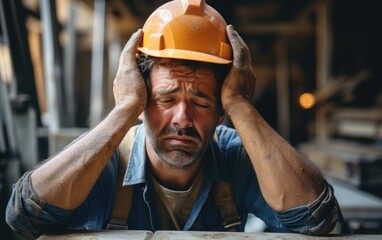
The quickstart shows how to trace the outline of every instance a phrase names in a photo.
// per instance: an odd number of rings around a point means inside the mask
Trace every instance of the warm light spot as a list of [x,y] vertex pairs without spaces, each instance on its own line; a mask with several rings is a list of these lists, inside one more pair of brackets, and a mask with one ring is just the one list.
[[304,93],[300,96],[299,101],[299,102],[302,108],[307,109],[309,109],[313,107],[315,103],[315,98],[313,94],[311,93]]

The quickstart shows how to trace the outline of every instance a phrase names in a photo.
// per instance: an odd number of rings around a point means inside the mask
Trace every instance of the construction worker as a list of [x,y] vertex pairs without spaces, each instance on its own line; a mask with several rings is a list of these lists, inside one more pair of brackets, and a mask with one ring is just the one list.
[[[134,33],[121,53],[118,71],[114,81],[115,106],[102,122],[33,171],[27,173],[16,183],[7,207],[7,222],[15,232],[27,237],[37,237],[47,232],[69,229],[97,229],[172,230],[225,231],[234,229],[243,231],[249,212],[259,217],[274,231],[319,235],[329,233],[342,216],[331,186],[325,181],[320,172],[313,164],[301,156],[265,122],[252,104],[256,79],[248,48],[232,26],[227,26],[223,18],[203,0],[175,0],[160,7],[149,17],[142,29]],[[220,125],[227,114],[235,129]],[[117,196],[127,189],[131,189],[125,197]],[[133,127],[138,118],[144,121],[141,125]],[[119,185],[118,171],[122,169]]]

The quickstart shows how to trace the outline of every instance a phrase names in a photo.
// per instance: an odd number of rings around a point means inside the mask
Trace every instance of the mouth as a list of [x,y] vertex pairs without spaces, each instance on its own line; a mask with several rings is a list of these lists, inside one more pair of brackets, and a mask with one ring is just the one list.
[[171,135],[173,136],[169,136],[164,139],[166,141],[171,145],[180,146],[188,146],[192,145],[196,143],[194,138],[189,137],[185,136],[179,136]]

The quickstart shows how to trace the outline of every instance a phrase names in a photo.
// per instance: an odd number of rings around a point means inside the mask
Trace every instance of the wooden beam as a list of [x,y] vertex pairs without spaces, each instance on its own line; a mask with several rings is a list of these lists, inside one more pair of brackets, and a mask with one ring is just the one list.
[[276,44],[276,80],[277,100],[278,120],[278,124],[279,132],[285,139],[289,139],[290,132],[290,128],[289,99],[289,72],[288,49],[288,44],[286,40],[279,39]]
[[93,32],[93,48],[92,55],[91,78],[90,101],[90,110],[89,123],[90,127],[96,126],[103,118],[104,110],[103,91],[104,61],[104,49],[105,35],[104,37],[105,29],[105,4],[104,0],[95,0],[94,3],[94,9]]
[[[319,0],[316,4],[316,60],[316,85],[319,92],[327,86],[330,72],[331,58],[331,42],[332,38],[330,24],[330,7],[331,5],[329,0]],[[316,123],[315,125],[316,141],[323,143],[328,141],[327,116],[326,107],[320,107],[316,112]]]
[[240,33],[240,34],[248,36],[254,35],[267,34],[285,35],[304,34],[311,34],[315,31],[313,31],[313,27],[311,23],[304,21],[299,22],[283,23],[261,24],[252,23],[246,24],[240,24],[240,25],[236,27]]
[[340,93],[341,92],[347,91],[352,89],[361,82],[367,79],[370,75],[369,71],[366,70],[362,70],[359,72],[354,76],[349,78],[347,77],[342,77],[334,79],[331,79],[327,85],[326,83],[326,87],[319,90],[315,93],[316,102],[321,103],[327,101],[333,96]]

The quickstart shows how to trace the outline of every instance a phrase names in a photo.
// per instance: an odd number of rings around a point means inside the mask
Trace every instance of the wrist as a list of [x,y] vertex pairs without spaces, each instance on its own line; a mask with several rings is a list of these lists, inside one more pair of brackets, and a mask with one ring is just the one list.
[[137,111],[142,112],[146,106],[146,97],[143,98],[142,96],[126,96],[117,101],[115,107],[124,108],[131,110],[132,110],[136,109]]
[[122,112],[126,116],[131,116],[128,118],[138,118],[138,117],[144,110],[146,105],[146,101],[142,101],[142,99],[132,98],[124,98],[124,99],[117,102],[114,108],[115,111]]
[[250,108],[254,108],[254,107],[250,101],[249,101],[245,98],[236,98],[231,101],[224,101],[223,103],[223,107],[227,115],[231,118],[237,115],[240,117],[243,112],[244,109]]

